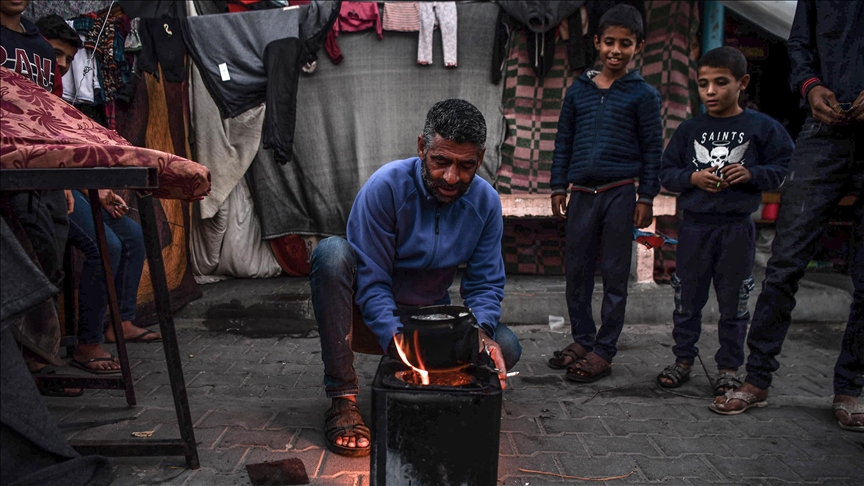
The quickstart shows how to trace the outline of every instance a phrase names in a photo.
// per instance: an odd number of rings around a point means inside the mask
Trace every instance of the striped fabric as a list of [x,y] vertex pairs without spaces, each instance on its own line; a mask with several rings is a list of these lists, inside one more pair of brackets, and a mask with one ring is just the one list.
[[684,120],[688,119],[698,110],[699,102],[696,80],[696,59],[691,58],[691,42],[697,42],[697,33],[700,23],[697,1],[693,0],[646,0],[646,40],[642,55],[635,58],[635,64],[645,80],[659,91],[663,100],[661,114],[664,131],[664,146],[670,139],[675,130]]
[[554,143],[560,111],[566,90],[575,79],[566,62],[566,45],[559,41],[556,45],[553,65],[549,73],[542,79],[538,79],[528,58],[527,35],[517,29],[511,35],[509,55],[505,70],[505,86],[503,100],[503,111],[507,131],[501,150],[501,165],[497,174],[496,187],[500,194],[550,193],[549,183]]
[[383,29],[391,31],[412,32],[420,31],[418,2],[385,2],[383,13]]

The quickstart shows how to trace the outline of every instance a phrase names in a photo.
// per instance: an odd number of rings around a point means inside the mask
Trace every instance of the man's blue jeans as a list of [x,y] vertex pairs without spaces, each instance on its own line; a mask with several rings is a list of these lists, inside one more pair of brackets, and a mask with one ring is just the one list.
[[762,291],[758,299],[747,341],[750,352],[747,363],[747,382],[761,389],[770,387],[772,379],[771,373],[779,369],[778,356],[790,325],[798,284],[815,252],[831,211],[845,194],[858,193],[852,242],[851,274],[854,288],[851,309],[834,374],[834,394],[860,396],[864,382],[864,268],[864,198],[861,193],[864,182],[864,128],[860,123],[850,127],[831,127],[808,117],[798,138],[781,199],[771,257],[768,262]]
[[[321,355],[324,366],[324,381],[327,398],[355,395],[359,393],[358,377],[354,368],[354,353],[351,348],[352,330],[352,319],[360,312],[355,312],[354,295],[357,268],[356,255],[352,247],[343,237],[331,237],[321,241],[312,253],[310,278],[312,303],[318,325],[322,351]],[[518,361],[521,355],[521,346],[515,334],[504,325],[499,324],[493,337],[501,348],[507,369],[511,369]]]
[[[69,215],[70,225],[68,240],[83,253],[86,257],[79,285],[79,319],[78,340],[79,344],[95,344],[104,342],[104,319],[108,303],[101,258],[98,248],[95,225],[91,210],[89,199],[78,191],[73,191],[75,202],[74,212]],[[135,316],[139,283],[142,275],[145,251],[142,228],[128,217],[113,218],[102,208],[102,213],[117,298],[122,320],[132,320]]]

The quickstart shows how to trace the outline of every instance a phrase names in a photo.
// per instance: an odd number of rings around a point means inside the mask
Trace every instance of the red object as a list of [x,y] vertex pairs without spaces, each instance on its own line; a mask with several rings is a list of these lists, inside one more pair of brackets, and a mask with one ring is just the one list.
[[289,235],[279,238],[268,240],[271,248],[277,261],[284,272],[291,276],[309,276],[311,269],[310,256],[308,246],[301,236],[297,235]]
[[762,220],[769,221],[775,221],[777,218],[779,210],[779,203],[768,203],[763,206],[761,217]]
[[665,241],[663,237],[655,235],[648,236],[638,236],[634,241],[643,245],[648,249],[656,248],[662,246]]

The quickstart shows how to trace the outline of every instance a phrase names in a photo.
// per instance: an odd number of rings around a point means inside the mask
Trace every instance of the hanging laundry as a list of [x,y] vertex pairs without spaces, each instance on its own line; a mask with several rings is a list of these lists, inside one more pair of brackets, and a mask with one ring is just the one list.
[[419,3],[420,26],[417,63],[423,65],[432,64],[432,49],[433,35],[436,19],[441,31],[445,67],[457,67],[457,16],[456,3],[452,1],[448,2],[436,2],[423,2]]
[[357,32],[369,29],[375,27],[378,38],[382,40],[383,36],[382,25],[377,2],[346,2],[341,3],[339,15],[328,34],[324,44],[326,50],[333,63],[337,64],[343,60],[343,56],[336,40],[340,32]]
[[[104,102],[97,74],[97,65],[96,60],[91,58],[93,53],[91,49],[82,48],[77,50],[69,69],[63,76],[63,99],[72,104],[91,104]],[[74,28],[73,21],[65,21],[69,26]],[[84,36],[79,34],[80,39],[84,42]]]
[[[181,30],[189,53],[200,71],[207,88],[223,118],[232,118],[264,102],[268,83],[264,62],[264,50],[274,40],[299,36],[299,8],[290,8],[187,17]],[[285,64],[292,64],[298,60],[284,59]]]
[[383,10],[383,30],[406,32],[415,32],[420,30],[419,6],[419,2],[385,2]]
[[153,74],[158,78],[158,66],[161,65],[161,70],[167,82],[179,83],[185,80],[186,74],[185,60],[186,50],[181,30],[183,25],[181,19],[162,17],[164,18],[140,19],[139,34],[142,40],[142,50],[138,62],[138,66],[141,71]]

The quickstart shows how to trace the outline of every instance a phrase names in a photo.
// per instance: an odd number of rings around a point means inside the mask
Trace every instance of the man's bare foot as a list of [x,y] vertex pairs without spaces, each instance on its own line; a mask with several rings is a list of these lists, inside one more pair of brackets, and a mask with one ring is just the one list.
[[[48,396],[66,396],[71,397],[80,396],[83,392],[83,388],[78,388],[64,387],[62,388],[46,385],[39,380],[38,376],[34,376],[34,379],[40,392],[40,394]],[[32,374],[37,375],[45,369],[48,364],[33,360],[27,362],[28,369]]]
[[834,413],[839,425],[844,429],[864,432],[864,404],[860,403],[858,397],[837,394],[833,401]]
[[[163,337],[158,332],[152,331],[133,325],[131,321],[123,321],[122,324],[124,339],[128,342],[136,342],[143,343],[160,341]],[[111,343],[115,343],[115,337],[113,328],[110,324],[106,326],[105,335],[106,342]]]
[[[370,444],[369,440],[363,437],[347,436],[341,436],[335,438],[333,442],[337,445],[344,447],[355,448],[367,448]],[[346,396],[344,397],[334,398],[332,401],[332,405],[336,405],[337,400],[345,399],[356,403],[356,396]]]
[[715,397],[711,408],[719,413],[732,414],[745,410],[755,403],[764,402],[768,396],[768,390],[759,388],[749,383],[746,382],[735,391],[737,392],[749,394],[755,397],[756,402],[748,403],[741,399],[735,398],[728,399],[725,395]]
[[120,370],[119,362],[107,351],[103,348],[102,344],[79,344],[73,354],[73,361],[76,366],[89,371],[113,371]]

